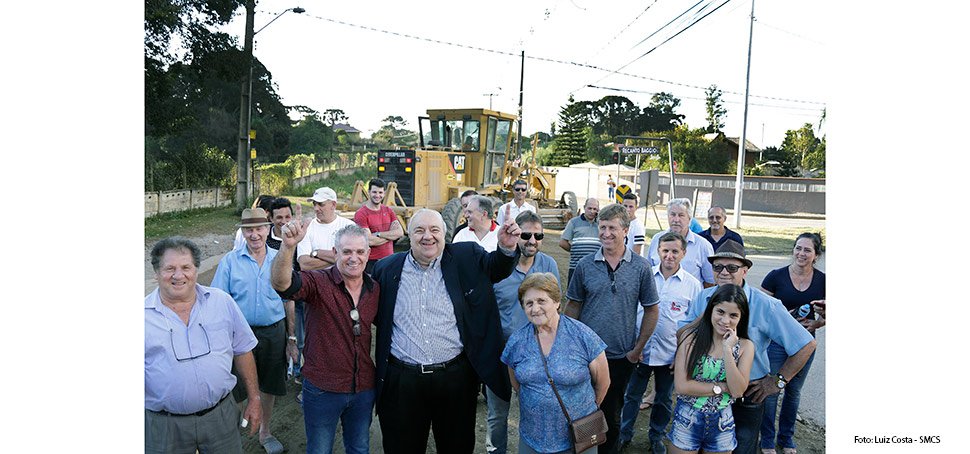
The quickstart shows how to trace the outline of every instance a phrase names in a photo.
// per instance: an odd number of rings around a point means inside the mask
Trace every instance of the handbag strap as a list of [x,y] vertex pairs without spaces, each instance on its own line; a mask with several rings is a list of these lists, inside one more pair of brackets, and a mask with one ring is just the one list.
[[545,355],[542,351],[541,342],[538,336],[538,328],[535,328],[534,333],[536,338],[544,368],[549,383],[552,388],[562,410],[568,422],[572,425],[572,420],[561,397],[549,372]]

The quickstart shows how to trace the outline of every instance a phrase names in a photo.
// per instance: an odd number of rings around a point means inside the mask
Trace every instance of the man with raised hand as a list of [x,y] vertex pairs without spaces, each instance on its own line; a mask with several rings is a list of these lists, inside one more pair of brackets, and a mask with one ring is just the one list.
[[375,368],[370,356],[372,324],[376,315],[379,288],[365,271],[370,249],[367,230],[355,225],[346,226],[337,232],[334,249],[336,264],[323,270],[293,271],[292,260],[296,246],[305,234],[309,221],[287,223],[284,229],[284,241],[279,254],[272,264],[272,285],[285,298],[305,300],[307,315],[306,359],[303,382],[303,409],[308,453],[328,453],[332,451],[338,421],[342,422],[343,444],[346,453],[369,453],[370,428],[374,400]]
[[422,453],[426,452],[429,430],[433,430],[437,452],[472,453],[475,448],[475,424],[477,396],[482,382],[501,399],[508,401],[511,397],[511,387],[506,367],[500,361],[502,346],[502,328],[492,285],[508,277],[516,262],[515,251],[521,230],[506,212],[506,223],[498,227],[498,249],[489,253],[473,242],[445,243],[445,224],[439,212],[421,208],[409,221],[408,228],[411,245],[410,251],[397,253],[378,262],[373,273],[380,286],[376,354],[377,380],[377,411],[383,436],[383,449],[389,453]]

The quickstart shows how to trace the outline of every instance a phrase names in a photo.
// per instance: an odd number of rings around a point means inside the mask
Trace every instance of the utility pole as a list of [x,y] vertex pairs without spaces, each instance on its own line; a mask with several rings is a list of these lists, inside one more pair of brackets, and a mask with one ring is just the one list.
[[238,210],[245,209],[249,196],[249,161],[250,139],[249,128],[251,117],[251,92],[253,49],[255,0],[246,0],[246,23],[244,45],[244,55],[246,59],[247,67],[241,85],[240,115],[237,156],[236,206]]
[[751,54],[753,34],[754,10],[754,0],[752,0],[749,30],[749,42],[746,75],[744,113],[742,131],[739,142],[739,147],[737,169],[736,183],[734,205],[734,218],[733,227],[736,229],[740,227],[741,223],[742,200],[743,190],[743,179],[744,161],[746,153],[745,149],[748,114],[748,101],[750,80]]

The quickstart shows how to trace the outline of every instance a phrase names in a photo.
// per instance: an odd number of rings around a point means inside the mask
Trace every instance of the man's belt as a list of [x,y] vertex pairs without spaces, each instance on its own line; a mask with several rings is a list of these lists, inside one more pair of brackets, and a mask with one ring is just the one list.
[[214,405],[206,409],[201,410],[197,412],[189,414],[184,414],[172,413],[165,410],[156,411],[152,410],[148,410],[155,413],[166,416],[203,416],[210,412],[221,404],[225,400],[232,394],[228,393]]
[[438,371],[444,371],[447,367],[456,363],[464,358],[464,354],[463,352],[450,360],[443,362],[432,364],[418,364],[418,365],[406,363],[398,359],[393,356],[389,356],[389,362],[403,369],[424,374],[429,374]]

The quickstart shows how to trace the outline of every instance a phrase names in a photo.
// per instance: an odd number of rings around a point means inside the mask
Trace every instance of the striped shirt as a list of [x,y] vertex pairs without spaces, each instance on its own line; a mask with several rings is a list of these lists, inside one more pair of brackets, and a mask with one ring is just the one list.
[[645,242],[645,231],[643,225],[635,219],[631,221],[626,239],[626,248],[632,251],[635,245],[643,245]]
[[393,327],[391,335],[391,355],[408,364],[433,364],[447,361],[459,355],[463,350],[453,305],[447,291],[441,268],[441,257],[436,258],[427,268],[422,268],[409,252],[406,257],[402,272],[393,315]]
[[596,220],[588,221],[583,213],[578,217],[572,218],[567,224],[560,238],[570,243],[570,250],[569,269],[575,269],[576,265],[582,258],[599,250],[601,245],[598,235],[598,229]]

